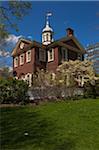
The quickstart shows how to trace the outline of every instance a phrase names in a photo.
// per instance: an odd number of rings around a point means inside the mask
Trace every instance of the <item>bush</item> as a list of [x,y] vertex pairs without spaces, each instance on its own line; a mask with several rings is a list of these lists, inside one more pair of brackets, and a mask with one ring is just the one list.
[[22,103],[23,104],[28,102],[28,94],[27,96],[28,86],[26,82],[25,84],[25,82],[21,80],[9,79],[0,79],[0,103],[16,103],[14,104],[18,103]]
[[97,88],[96,90],[97,84],[93,85],[89,82],[87,82],[84,86],[84,98],[96,98],[97,94],[96,93]]

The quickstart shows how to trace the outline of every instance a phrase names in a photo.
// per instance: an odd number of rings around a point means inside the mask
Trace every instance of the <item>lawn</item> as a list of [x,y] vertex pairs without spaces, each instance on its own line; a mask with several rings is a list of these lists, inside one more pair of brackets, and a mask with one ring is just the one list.
[[41,105],[37,106],[29,106],[11,107],[1,108],[1,115],[0,113],[1,119],[0,121],[1,125],[1,150],[55,150],[99,150],[99,99],[93,100],[89,99],[91,100],[84,100],[65,102],[66,101],[58,102],[53,102],[45,103]]

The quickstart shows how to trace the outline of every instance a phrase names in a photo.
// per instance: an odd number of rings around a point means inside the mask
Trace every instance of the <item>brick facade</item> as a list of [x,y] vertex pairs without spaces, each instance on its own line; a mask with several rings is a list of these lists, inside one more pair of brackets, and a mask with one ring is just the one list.
[[[12,52],[13,62],[13,68],[14,76],[15,76],[20,79],[22,75],[23,77],[24,75],[24,79],[28,80],[29,76],[32,77],[32,74],[36,72],[38,69],[42,69],[47,70],[53,72],[55,72],[57,68],[63,61],[74,60],[78,59],[78,56],[80,60],[83,60],[83,58],[85,51],[83,47],[82,47],[74,36],[70,34],[70,38],[69,35],[61,39],[51,43],[52,44],[44,45],[41,43],[35,41],[31,41],[24,39],[19,39],[19,40]],[[26,62],[26,54],[29,50],[31,53],[30,58],[31,56],[31,58],[30,62]],[[21,54],[24,54],[24,61],[22,65],[20,64]],[[14,63],[15,63],[14,61],[17,56],[18,62],[18,66],[16,67]],[[23,45],[23,49],[21,45],[21,44],[22,43]],[[52,48],[53,49],[53,53],[52,54],[52,50],[51,52]],[[50,61],[49,58],[49,57],[51,57]],[[48,54],[49,52],[49,56]]]

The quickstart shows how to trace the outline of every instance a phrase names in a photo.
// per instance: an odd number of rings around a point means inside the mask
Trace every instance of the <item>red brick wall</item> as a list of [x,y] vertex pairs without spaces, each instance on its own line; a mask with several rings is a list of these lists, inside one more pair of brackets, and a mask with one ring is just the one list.
[[58,47],[54,48],[54,61],[48,62],[47,65],[47,70],[50,71],[54,71],[55,72],[57,68],[58,64]]
[[35,71],[34,62],[35,64],[35,48],[32,48],[31,51],[31,62],[26,63],[26,53],[23,54],[25,54],[24,57],[24,64],[22,65],[20,65],[20,59],[18,55],[18,61],[19,59],[18,63],[18,67],[12,68],[14,69],[12,70],[17,72],[17,78],[18,76],[19,78],[20,74],[25,73],[23,74],[31,73]]

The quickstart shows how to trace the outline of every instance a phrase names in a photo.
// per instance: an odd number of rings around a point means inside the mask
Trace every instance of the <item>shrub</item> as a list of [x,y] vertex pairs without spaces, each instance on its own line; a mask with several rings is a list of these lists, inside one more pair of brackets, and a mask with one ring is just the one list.
[[95,98],[96,98],[97,94],[96,96],[96,85],[97,84],[93,85],[89,82],[87,82],[84,86],[84,98],[90,98],[88,97]]
[[28,98],[27,94],[28,88],[27,82],[26,84],[25,82],[21,80],[9,79],[0,79],[0,103],[21,103],[23,104],[28,102]]

